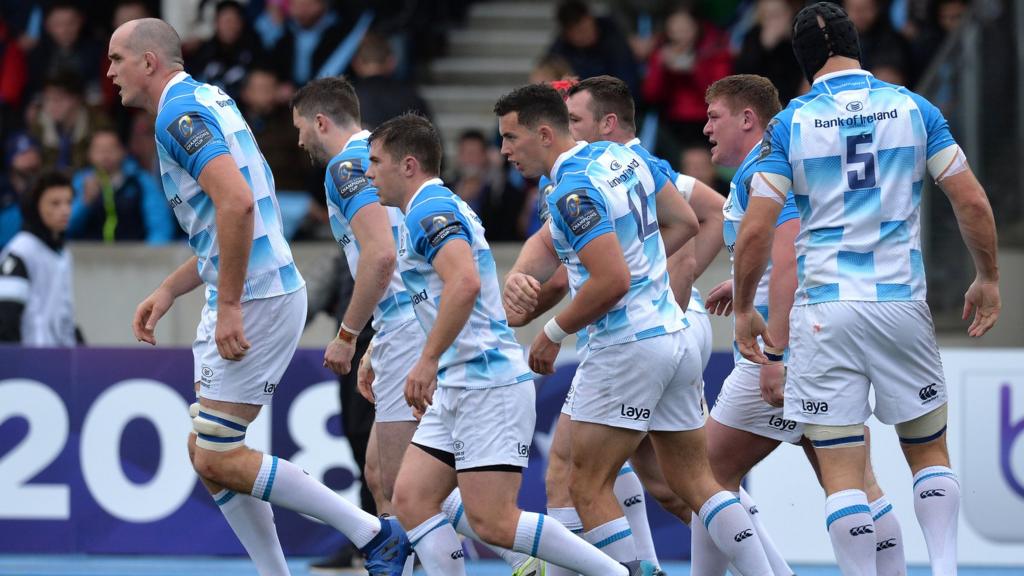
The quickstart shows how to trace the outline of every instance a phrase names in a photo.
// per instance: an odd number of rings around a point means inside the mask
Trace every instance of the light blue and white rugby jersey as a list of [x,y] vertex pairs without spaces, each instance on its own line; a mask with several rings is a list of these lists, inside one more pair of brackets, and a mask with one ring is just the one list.
[[472,248],[480,280],[480,290],[468,321],[453,343],[440,358],[437,385],[456,388],[485,388],[503,386],[532,380],[533,376],[524,359],[523,351],[508,324],[502,303],[494,258],[484,235],[484,229],[479,218],[467,204],[435,178],[424,183],[406,206],[398,266],[403,281],[411,296],[415,314],[425,332],[429,333],[436,323],[443,282],[432,265],[434,257],[446,243],[458,240],[465,241]]
[[556,251],[568,270],[570,293],[574,296],[590,276],[577,255],[592,239],[607,233],[615,233],[631,274],[631,285],[628,293],[606,314],[587,327],[589,348],[593,350],[616,344],[633,341],[677,331],[684,327],[683,315],[672,296],[667,272],[665,251],[658,226],[655,196],[667,180],[660,171],[650,169],[645,160],[624,146],[608,142],[587,143],[581,142],[558,158],[552,169],[552,179],[557,185],[547,198],[552,236]]
[[[364,130],[353,135],[340,153],[329,161],[324,181],[330,224],[333,235],[344,252],[354,278],[357,270],[360,250],[358,241],[352,229],[351,222],[360,209],[369,204],[380,203],[377,189],[365,175],[365,171],[369,164],[369,146],[367,140],[371,132]],[[397,266],[388,287],[373,313],[373,328],[379,333],[383,333],[414,318],[411,298],[403,283]],[[396,247],[399,245],[404,216],[399,208],[386,207]]]
[[920,201],[927,159],[954,143],[945,119],[935,106],[906,88],[880,81],[864,70],[848,70],[818,77],[809,93],[794,100],[770,122],[762,146],[764,154],[754,171],[779,174],[791,179],[795,202],[801,218],[801,230],[796,243],[799,284],[796,305],[835,301],[918,301],[926,298],[926,285],[920,238]]
[[180,224],[189,236],[189,243],[198,258],[198,272],[207,287],[207,305],[216,309],[219,253],[215,209],[212,199],[199,187],[198,178],[210,159],[229,153],[250,187],[254,202],[253,240],[241,301],[271,297],[292,292],[304,287],[304,281],[295,266],[289,246],[284,237],[272,174],[235,102],[217,87],[195,81],[182,71],[174,77],[164,89],[159,105],[155,128],[156,144],[160,162],[163,190]]
[[[736,242],[742,220],[745,214],[749,200],[749,187],[761,149],[760,145],[754,147],[748,154],[734,175],[730,183],[730,193],[723,207],[724,220],[723,225],[724,243],[732,261]],[[769,282],[772,265],[770,260],[758,284],[754,300],[754,307],[767,321],[769,317]],[[787,195],[784,206],[776,222],[776,228],[799,217],[791,190]],[[754,364],[740,354],[737,344],[733,341],[734,363]],[[763,341],[759,338],[759,342],[763,347]]]
[[[649,166],[656,166],[674,185],[689,204],[695,180],[693,177],[676,172],[668,161],[661,158],[656,157],[643,147],[638,137],[624,144],[646,160]],[[690,299],[685,314],[707,314],[701,294],[696,286],[692,286]]]

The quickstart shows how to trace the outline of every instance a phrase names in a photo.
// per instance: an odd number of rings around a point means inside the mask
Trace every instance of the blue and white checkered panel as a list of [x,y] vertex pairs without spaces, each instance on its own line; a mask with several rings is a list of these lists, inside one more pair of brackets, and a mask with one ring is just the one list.
[[[216,87],[198,83],[187,76],[169,88],[161,110],[161,118],[165,109],[176,115],[202,112],[214,119],[232,158],[250,187],[255,205],[253,240],[242,297],[243,301],[275,296],[293,292],[305,284],[294,263],[290,249],[284,237],[279,209],[274,192],[272,175],[235,103]],[[161,141],[163,126],[158,125],[157,147],[164,192],[179,222],[189,237],[189,243],[199,260],[198,267],[201,279],[207,284],[208,305],[215,308],[216,302],[219,255],[215,209],[212,199],[199,186],[197,178],[178,162]]]
[[[631,275],[631,286],[626,296],[603,317],[588,327],[589,347],[593,349],[683,329],[683,313],[672,297],[664,246],[658,229],[655,180],[646,161],[629,148],[608,142],[599,142],[585,146],[558,166],[557,190],[551,194],[549,204],[579,188],[599,196],[607,212]],[[570,240],[553,224],[552,234],[557,254],[567,266],[571,291],[574,296],[590,275],[580,263]]]
[[792,113],[790,159],[793,166],[795,201],[803,222],[796,246],[802,259],[797,304],[842,300],[923,300],[926,291],[923,273],[917,274],[910,253],[920,251],[919,204],[926,167],[927,134],[915,101],[907,93],[873,79],[868,83],[856,81],[844,89],[833,81],[816,83],[811,98],[806,98]]
[[425,255],[418,252],[413,235],[423,235],[424,231],[410,229],[421,225],[421,217],[458,211],[460,221],[471,228],[472,247],[481,284],[481,288],[468,321],[453,343],[443,354],[439,362],[438,385],[463,388],[488,388],[532,379],[532,375],[525,361],[523,351],[515,338],[514,332],[508,325],[502,302],[495,261],[484,235],[484,229],[478,217],[467,204],[442,185],[428,185],[414,197],[402,226],[399,247],[398,271],[411,301],[415,316],[426,334],[431,331],[437,319],[443,282]]

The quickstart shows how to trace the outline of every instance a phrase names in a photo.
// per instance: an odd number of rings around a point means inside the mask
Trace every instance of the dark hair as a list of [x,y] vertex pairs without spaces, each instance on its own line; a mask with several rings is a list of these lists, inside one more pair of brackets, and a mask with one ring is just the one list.
[[494,112],[499,118],[513,112],[518,113],[518,122],[532,130],[542,123],[548,124],[553,128],[562,132],[569,132],[568,111],[562,97],[557,90],[546,84],[531,84],[516,89],[500,98],[494,106]]
[[292,98],[291,106],[296,109],[301,116],[309,118],[318,114],[323,114],[339,125],[360,124],[360,107],[358,98],[353,87],[349,81],[342,76],[314,79],[301,88]]
[[215,7],[215,14],[218,15],[225,10],[235,10],[245,21],[245,9],[239,1],[235,0],[219,0]]
[[113,135],[122,146],[124,146],[119,133],[113,126],[107,125],[102,125],[93,129],[88,139],[90,145],[97,135],[105,134]]
[[80,75],[74,71],[66,67],[59,67],[44,79],[43,88],[56,88],[64,91],[72,95],[81,97],[84,93],[84,88],[82,79]]
[[582,20],[591,15],[590,9],[586,2],[579,0],[565,0],[559,4],[556,14],[556,18],[561,29],[564,30],[578,23]]
[[475,129],[467,129],[460,134],[458,140],[459,144],[469,140],[477,141],[486,148],[487,144],[487,138],[481,130]]
[[636,130],[635,115],[635,107],[633,97],[627,85],[621,79],[607,75],[603,75],[585,79],[568,89],[568,97],[585,91],[590,93],[592,100],[591,109],[596,120],[610,114],[615,114],[618,118],[620,124],[630,130]]
[[61,9],[68,9],[73,10],[81,16],[84,16],[82,9],[78,3],[71,0],[54,0],[56,1],[49,2],[45,10],[45,15],[49,15],[54,11]]
[[705,101],[709,104],[713,101],[721,98],[725,99],[728,107],[734,113],[741,109],[749,107],[756,113],[760,121],[762,128],[781,110],[778,91],[769,79],[759,75],[745,74],[726,76],[714,83],[706,90]]
[[64,173],[52,171],[45,172],[36,178],[30,191],[21,198],[22,229],[31,232],[48,244],[51,248],[58,249],[63,245],[63,234],[56,236],[43,223],[39,208],[39,202],[46,191],[52,188],[61,187],[72,188],[71,179]]
[[409,156],[416,158],[424,172],[435,176],[440,174],[443,148],[438,131],[426,117],[412,112],[408,112],[381,123],[370,135],[369,143],[379,142],[382,148],[394,158],[399,159]]

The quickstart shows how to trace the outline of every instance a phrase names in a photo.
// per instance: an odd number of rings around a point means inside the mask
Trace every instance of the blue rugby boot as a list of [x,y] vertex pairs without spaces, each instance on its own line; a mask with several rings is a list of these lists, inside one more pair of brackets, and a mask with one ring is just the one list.
[[380,518],[381,530],[361,551],[366,557],[365,567],[370,576],[402,576],[407,557],[412,553],[412,547],[405,532],[395,517],[383,516]]

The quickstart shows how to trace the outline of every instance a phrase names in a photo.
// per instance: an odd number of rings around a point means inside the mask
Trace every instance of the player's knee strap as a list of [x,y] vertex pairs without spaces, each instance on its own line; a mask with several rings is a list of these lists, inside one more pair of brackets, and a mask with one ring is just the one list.
[[804,435],[810,439],[813,447],[818,448],[842,448],[860,446],[865,445],[865,428],[863,424],[836,426],[812,424],[804,424]]
[[220,452],[227,451],[243,446],[246,432],[249,422],[235,416],[200,405],[197,414],[193,418],[193,428],[197,435],[196,445],[201,448]]
[[906,422],[894,425],[901,443],[910,444],[922,444],[933,441],[945,433],[947,422],[948,404],[944,404],[928,413]]

